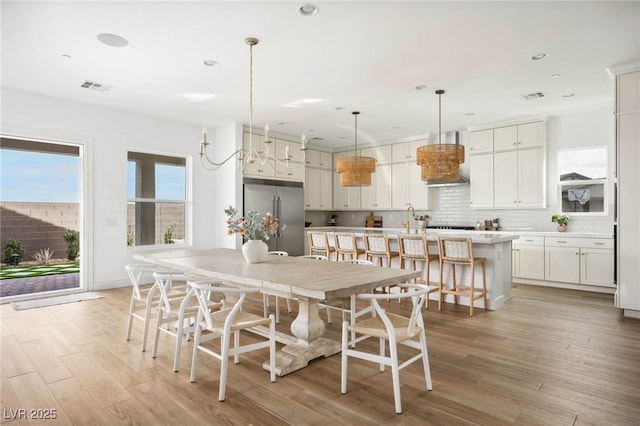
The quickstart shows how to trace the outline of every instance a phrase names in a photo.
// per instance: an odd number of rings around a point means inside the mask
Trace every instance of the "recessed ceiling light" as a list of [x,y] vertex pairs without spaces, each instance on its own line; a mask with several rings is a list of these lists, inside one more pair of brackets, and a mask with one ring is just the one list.
[[113,34],[106,33],[102,33],[97,36],[98,40],[107,45],[114,47],[124,47],[128,45],[128,41],[124,38],[120,36]]
[[548,57],[548,54],[544,53],[539,53],[531,57],[532,62],[533,61],[537,61]]
[[206,66],[212,67],[216,67],[220,65],[220,63],[219,62],[214,60],[209,59],[202,62]]
[[340,136],[339,139],[346,139],[346,137],[344,136]]
[[285,126],[288,124],[285,122],[278,122],[277,124],[281,126]]
[[62,54],[61,56],[67,59],[71,59],[72,57],[71,55],[67,54]]
[[334,109],[338,111],[343,110],[344,110],[344,107],[335,107]]
[[417,90],[422,90],[426,88],[427,86],[423,84],[419,85],[418,85],[414,88]]
[[562,96],[565,98],[569,98],[575,96],[575,93],[570,93],[568,94],[563,94]]
[[316,130],[312,129],[307,130],[310,132],[314,132]]
[[401,127],[399,126],[393,126],[392,129],[397,130],[397,129],[401,129]]
[[551,78],[559,78],[560,76],[560,74],[553,74],[552,73]]
[[469,112],[465,113],[465,116],[473,116],[476,114],[473,112]]
[[301,15],[306,16],[312,16],[316,15],[319,11],[319,9],[316,5],[309,3],[304,3],[298,10]]

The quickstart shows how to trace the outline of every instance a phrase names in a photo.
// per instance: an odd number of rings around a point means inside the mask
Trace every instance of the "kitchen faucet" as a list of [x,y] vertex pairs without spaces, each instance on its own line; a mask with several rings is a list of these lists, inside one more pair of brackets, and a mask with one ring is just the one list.
[[411,213],[412,211],[414,218],[415,216],[415,211],[413,207],[414,206],[409,206],[407,210],[407,220],[405,226],[406,229],[408,234],[410,233],[411,221],[410,211]]

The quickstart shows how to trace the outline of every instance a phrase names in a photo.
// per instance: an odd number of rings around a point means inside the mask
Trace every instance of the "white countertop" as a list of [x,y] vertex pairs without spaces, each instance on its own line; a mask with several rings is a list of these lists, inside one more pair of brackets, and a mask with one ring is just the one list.
[[[478,242],[482,241],[487,242],[494,239],[503,241],[516,239],[520,236],[547,236],[554,237],[563,236],[568,238],[572,237],[585,238],[598,238],[613,239],[613,233],[599,233],[577,232],[565,231],[567,232],[547,231],[515,230],[487,231],[435,229],[427,229],[427,235],[436,237],[439,235],[451,235],[470,236],[479,240],[473,242]],[[382,228],[360,227],[338,226],[325,226],[321,227],[309,227],[304,230],[310,230],[346,232],[352,231],[356,233],[371,232],[382,232],[394,237],[399,233],[405,233],[405,228]],[[501,239],[508,236],[514,238]],[[416,228],[412,228],[412,234]],[[495,243],[501,241],[491,241]]]
[[[494,244],[514,240],[520,236],[518,234],[506,232],[454,230],[440,229],[429,229],[426,234],[429,241],[436,241],[438,236],[442,236],[446,235],[450,236],[471,237],[473,243],[484,244]],[[356,236],[366,233],[386,233],[390,239],[397,239],[397,235],[406,233],[405,228],[380,228],[358,227],[334,226],[327,226],[325,227],[309,227],[304,229],[307,231],[346,232],[354,232]],[[417,229],[413,228],[411,234],[418,234]]]

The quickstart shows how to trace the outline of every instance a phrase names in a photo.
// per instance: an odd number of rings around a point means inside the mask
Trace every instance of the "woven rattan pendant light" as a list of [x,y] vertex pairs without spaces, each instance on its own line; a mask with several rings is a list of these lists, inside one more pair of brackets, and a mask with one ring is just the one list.
[[426,181],[440,182],[455,181],[460,180],[460,164],[464,163],[464,146],[457,143],[442,143],[441,120],[441,96],[446,92],[443,90],[438,90],[435,92],[438,96],[439,102],[439,123],[438,144],[425,145],[417,148],[417,164],[421,166],[421,180]]
[[375,159],[371,157],[361,156],[357,156],[357,118],[360,113],[357,111],[352,112],[355,119],[355,156],[338,157],[336,170],[340,175],[340,185],[347,187],[365,187],[371,185],[371,173],[375,173]]

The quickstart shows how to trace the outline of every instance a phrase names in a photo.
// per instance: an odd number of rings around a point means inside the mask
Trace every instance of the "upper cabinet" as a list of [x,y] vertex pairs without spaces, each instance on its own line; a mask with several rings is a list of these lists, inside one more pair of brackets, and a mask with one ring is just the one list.
[[380,146],[362,149],[360,151],[360,155],[374,158],[376,161],[376,165],[381,164],[390,164],[392,161],[392,145],[383,145],[385,146]]
[[305,158],[305,162],[307,167],[317,168],[327,170],[332,170],[332,154],[327,152],[319,151],[311,149],[307,149]]
[[494,151],[500,151],[538,147],[543,147],[545,140],[545,122],[532,122],[518,125],[502,127],[493,129],[493,143]]
[[[243,173],[246,176],[277,179],[279,180],[304,181],[305,175],[305,170],[300,143],[293,142],[280,139],[276,139],[270,143],[266,144],[262,135],[253,135],[251,139],[249,133],[243,133],[243,149],[248,152],[254,152],[258,154],[252,155],[254,161],[246,163]],[[268,151],[269,159],[264,159]],[[274,155],[278,161],[273,160]]]
[[493,152],[494,148],[494,129],[487,129],[479,131],[470,132],[469,139],[469,148],[470,154],[488,153]]
[[[471,173],[470,208],[542,208],[546,207],[545,192],[546,148],[545,123],[541,121],[470,132],[471,158],[470,175]],[[488,151],[492,143],[493,151]]]

